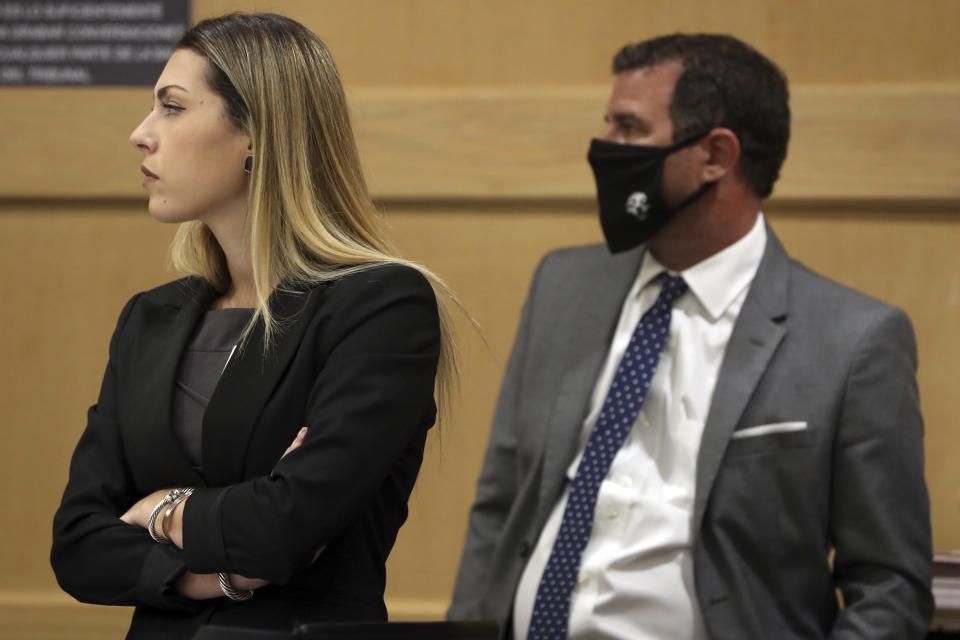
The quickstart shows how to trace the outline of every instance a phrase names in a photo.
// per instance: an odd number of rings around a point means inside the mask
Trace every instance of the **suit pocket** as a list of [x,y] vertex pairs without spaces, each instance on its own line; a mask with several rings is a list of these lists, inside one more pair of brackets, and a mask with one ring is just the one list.
[[816,441],[816,430],[809,428],[806,422],[784,422],[734,431],[726,451],[725,459],[729,460],[742,457],[796,449],[803,449],[814,445]]
[[735,430],[730,438],[735,439],[740,439],[770,435],[775,434],[807,430],[807,423],[804,421],[792,421],[767,424]]

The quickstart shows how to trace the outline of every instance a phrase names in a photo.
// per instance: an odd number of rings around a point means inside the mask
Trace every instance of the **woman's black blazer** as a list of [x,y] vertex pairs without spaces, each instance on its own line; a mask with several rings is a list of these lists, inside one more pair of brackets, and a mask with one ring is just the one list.
[[[440,344],[438,313],[433,290],[419,271],[388,263],[322,285],[275,292],[269,305],[283,327],[265,356],[262,325],[256,326],[247,345],[228,362],[203,418],[202,473],[192,468],[173,433],[170,420],[174,378],[181,355],[196,325],[218,294],[199,278],[185,278],[134,296],[124,308],[110,344],[110,356],[97,405],[89,410],[87,426],[73,454],[67,487],[54,520],[51,561],[61,587],[83,602],[136,606],[128,638],[189,638],[201,624],[289,629],[294,622],[384,618],[385,560],[407,515],[407,502],[421,463],[426,433],[435,420],[434,387]],[[197,487],[184,509],[183,550],[153,542],[143,528],[127,525],[118,519],[135,501],[160,488]],[[186,569],[198,573],[231,572],[271,581],[248,602],[191,601],[173,594],[172,586]],[[281,456],[302,426],[310,428],[302,446],[281,460]]]

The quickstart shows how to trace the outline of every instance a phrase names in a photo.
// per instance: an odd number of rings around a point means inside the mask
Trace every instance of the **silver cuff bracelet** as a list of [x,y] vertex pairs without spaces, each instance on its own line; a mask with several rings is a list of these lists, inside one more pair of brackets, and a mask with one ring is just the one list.
[[245,601],[251,599],[255,593],[251,590],[238,590],[234,588],[227,573],[219,572],[218,575],[218,581],[221,589],[225,596],[234,601]]
[[[156,521],[158,516],[163,508],[168,505],[172,505],[171,509],[167,513],[172,513],[172,508],[181,502],[192,494],[194,490],[193,488],[180,488],[169,491],[154,508],[148,520],[147,529],[149,536],[156,542],[165,544],[170,543],[170,539],[164,534],[162,525],[159,534],[156,529]],[[165,524],[162,520],[161,525]]]

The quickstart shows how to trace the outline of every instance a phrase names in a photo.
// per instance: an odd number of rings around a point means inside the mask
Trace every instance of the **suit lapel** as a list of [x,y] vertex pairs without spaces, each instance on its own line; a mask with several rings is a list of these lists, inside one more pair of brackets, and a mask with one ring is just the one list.
[[562,333],[567,337],[565,357],[559,360],[565,368],[551,412],[543,449],[543,471],[540,493],[538,521],[542,523],[557,500],[565,482],[567,468],[576,454],[583,423],[597,378],[608,353],[612,336],[617,324],[624,299],[636,278],[643,256],[642,249],[613,257],[605,262],[603,272],[576,280],[578,301],[568,310],[557,309],[558,313],[570,314],[570,321]]
[[175,295],[154,303],[155,307],[144,314],[144,323],[138,337],[138,356],[132,364],[132,381],[137,391],[131,396],[136,398],[136,406],[130,408],[136,424],[138,436],[131,440],[130,446],[141,450],[141,455],[137,455],[139,476],[157,480],[160,486],[172,486],[178,482],[183,483],[185,477],[192,478],[194,484],[205,484],[193,468],[173,434],[171,422],[173,387],[180,358],[197,323],[216,295],[215,291],[199,278],[191,278],[179,282],[180,288],[174,289]]
[[787,314],[789,275],[789,258],[768,224],[767,229],[767,245],[760,265],[730,338],[711,400],[710,408],[704,428],[698,460],[693,525],[693,532],[699,531],[711,490],[732,433],[737,425],[762,375],[786,332],[783,321]]
[[229,361],[211,398],[203,419],[202,462],[205,475],[212,485],[221,485],[234,483],[242,479],[247,449],[252,432],[264,407],[297,350],[311,314],[302,313],[310,298],[323,288],[317,288],[307,292],[278,288],[270,299],[271,311],[282,327],[268,354],[264,356],[264,334],[262,320],[258,321],[245,345],[237,350]]

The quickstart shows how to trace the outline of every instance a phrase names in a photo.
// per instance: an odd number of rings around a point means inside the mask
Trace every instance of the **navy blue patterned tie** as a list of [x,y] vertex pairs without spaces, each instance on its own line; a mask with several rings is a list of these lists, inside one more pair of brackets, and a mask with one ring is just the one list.
[[570,488],[559,531],[537,590],[527,640],[566,640],[571,597],[579,570],[582,553],[590,536],[599,488],[609,469],[613,460],[636,420],[655,372],[661,351],[668,337],[674,300],[688,288],[681,277],[664,276],[662,289],[655,303],[643,316],[635,329],[614,377],[596,423],[589,437]]

